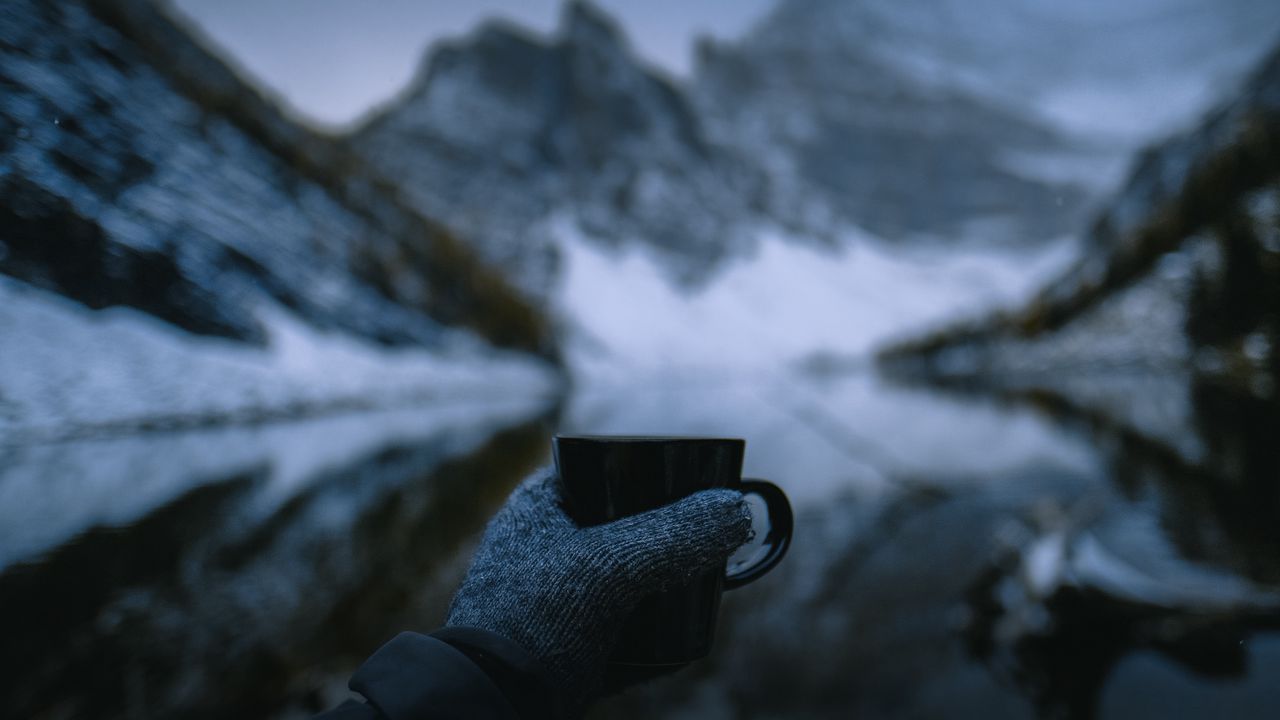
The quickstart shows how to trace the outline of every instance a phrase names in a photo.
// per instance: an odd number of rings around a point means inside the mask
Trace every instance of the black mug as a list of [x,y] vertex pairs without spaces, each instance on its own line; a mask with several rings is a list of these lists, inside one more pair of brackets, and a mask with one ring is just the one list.
[[682,665],[705,656],[710,652],[722,590],[740,587],[764,575],[782,559],[789,545],[794,524],[788,499],[779,487],[765,480],[741,479],[745,440],[728,438],[608,436],[557,436],[553,439],[554,463],[564,484],[571,517],[580,525],[596,525],[659,507],[704,489],[729,488],[760,496],[766,505],[769,525],[757,556],[742,567],[722,568],[697,576],[684,587],[658,592],[642,601],[624,625],[610,662],[617,665],[646,666]]

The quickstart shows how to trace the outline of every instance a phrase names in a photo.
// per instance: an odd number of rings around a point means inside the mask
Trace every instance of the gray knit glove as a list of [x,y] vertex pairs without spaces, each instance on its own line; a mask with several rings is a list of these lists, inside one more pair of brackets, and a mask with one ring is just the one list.
[[518,487],[490,523],[463,584],[453,599],[446,625],[474,627],[492,631],[517,642],[546,665],[565,704],[577,711],[600,690],[606,661],[614,646],[623,620],[646,594],[681,585],[698,573],[722,565],[735,550],[749,539],[751,524],[749,510],[738,491],[723,489],[702,491],[663,507],[598,526],[578,527],[565,512],[561,484],[553,469],[538,472]]

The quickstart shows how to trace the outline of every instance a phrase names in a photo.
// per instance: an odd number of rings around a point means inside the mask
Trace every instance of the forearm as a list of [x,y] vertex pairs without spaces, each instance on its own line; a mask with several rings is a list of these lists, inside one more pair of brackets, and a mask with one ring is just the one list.
[[365,703],[352,701],[318,717],[322,720],[402,720],[419,719],[442,720],[481,718],[522,720],[557,717],[556,704],[539,663],[526,650],[500,635],[474,628],[446,628],[429,635],[403,632],[374,653],[353,675],[350,688],[365,698]]

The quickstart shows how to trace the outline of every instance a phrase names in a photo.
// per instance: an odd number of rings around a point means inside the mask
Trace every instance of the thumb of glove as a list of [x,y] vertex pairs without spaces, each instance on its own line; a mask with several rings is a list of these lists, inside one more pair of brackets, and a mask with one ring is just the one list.
[[628,590],[638,596],[684,584],[700,573],[722,565],[734,551],[751,538],[751,515],[741,493],[728,489],[712,489],[698,492],[668,505],[585,530],[593,541],[607,547],[618,567],[623,570]]

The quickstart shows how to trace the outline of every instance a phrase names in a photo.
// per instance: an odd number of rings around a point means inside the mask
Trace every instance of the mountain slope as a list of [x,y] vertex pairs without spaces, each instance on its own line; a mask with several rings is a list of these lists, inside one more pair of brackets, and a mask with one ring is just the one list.
[[995,314],[893,347],[882,353],[885,366],[897,374],[1016,392],[1047,391],[1146,435],[1159,438],[1194,459],[1200,452],[1183,444],[1201,388],[1213,385],[1262,403],[1273,402],[1280,383],[1280,149],[1280,52],[1277,48],[1252,74],[1240,94],[1207,116],[1198,127],[1150,148],[1141,156],[1123,190],[1100,211],[1087,236],[1088,251],[1080,261],[1042,289],[1032,302],[1013,312]]
[[1028,116],[1042,119],[1071,134],[1130,147],[1191,125],[1220,92],[1231,90],[1277,39],[1280,8],[1268,0],[1133,0],[1123,3],[1093,0],[1066,3],[1038,0],[784,0],[756,34],[777,34],[778,28],[800,26],[821,45],[838,44],[904,72],[924,87],[958,89]]
[[[0,84],[0,271],[6,304],[0,331],[5,348],[0,386],[0,424],[9,429],[39,426],[42,433],[83,423],[104,427],[268,416],[336,405],[375,403],[378,371],[420,363],[412,391],[439,390],[445,383],[444,367],[466,361],[511,370],[539,389],[549,380],[529,356],[496,351],[492,345],[551,358],[555,351],[547,320],[443,229],[404,207],[391,189],[325,140],[289,122],[145,0],[91,0],[53,4],[19,0],[0,7]],[[319,367],[340,357],[363,364],[359,382],[334,367],[327,378]],[[160,387],[189,388],[180,398],[153,390]]]
[[811,28],[798,23],[765,28],[735,45],[704,49],[697,76],[690,86],[676,85],[635,60],[619,30],[588,3],[572,2],[554,39],[540,39],[501,24],[486,24],[469,37],[438,47],[424,63],[418,81],[349,138],[356,153],[400,182],[416,207],[450,225],[531,294],[546,295],[559,273],[559,242],[578,233],[603,246],[638,245],[655,258],[677,286],[696,286],[722,267],[725,260],[751,253],[764,230],[782,228],[786,236],[828,246],[862,231],[893,239],[923,236],[951,244],[969,238],[1031,244],[1060,236],[1078,217],[1087,193],[1076,180],[1047,180],[1005,167],[1012,152],[1075,153],[1080,149],[1034,121],[960,91],[926,88],[903,71],[841,45],[814,44]]
[[638,238],[655,249],[678,279],[688,280],[747,240],[743,226],[755,177],[746,164],[708,138],[685,96],[669,82],[637,64],[618,29],[586,3],[570,3],[557,36],[546,42],[500,24],[487,24],[466,39],[437,48],[426,61],[420,77],[400,100],[373,118],[350,138],[355,151],[398,181],[417,208],[442,219],[474,242],[481,252],[534,294],[542,294],[556,272],[556,255],[548,222],[562,212],[593,238],[610,245]]
[[748,36],[731,44],[701,44],[693,92],[716,135],[732,139],[727,143],[759,154],[772,180],[765,203],[773,215],[785,218],[828,217],[830,222],[858,225],[889,239],[928,234],[951,242],[972,235],[1024,244],[1054,237],[1074,228],[1087,194],[1075,181],[1037,178],[1018,171],[1009,159],[1016,153],[1071,154],[1080,150],[1039,122],[966,91],[956,84],[924,83],[892,59],[878,56],[864,47],[859,36],[872,31],[851,20],[845,3],[784,2]]

